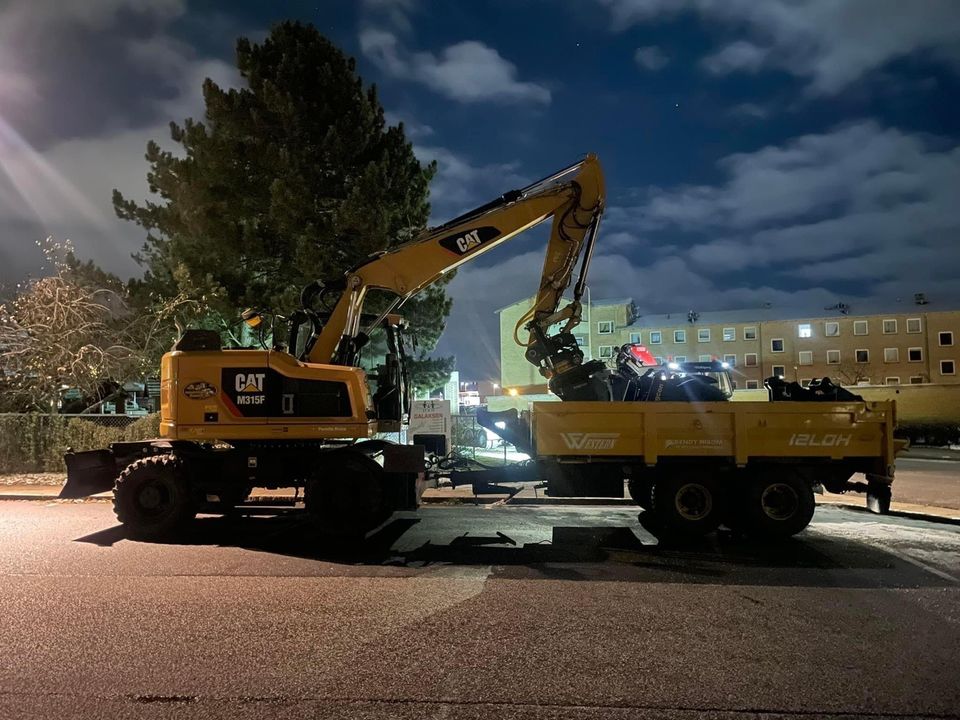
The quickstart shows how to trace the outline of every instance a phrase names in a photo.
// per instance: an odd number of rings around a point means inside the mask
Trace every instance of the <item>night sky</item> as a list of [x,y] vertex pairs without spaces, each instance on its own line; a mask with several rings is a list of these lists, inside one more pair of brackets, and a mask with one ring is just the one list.
[[[589,281],[592,299],[633,296],[643,313],[771,306],[811,316],[842,300],[854,308],[927,294],[934,310],[960,306],[960,2],[929,0],[763,0],[398,0],[212,3],[178,0],[0,0],[0,280],[8,286],[43,269],[34,241],[48,234],[72,239],[80,254],[127,278],[140,271],[129,255],[143,242],[143,232],[114,218],[109,198],[115,186],[131,197],[146,197],[144,149],[147,139],[166,139],[168,120],[201,115],[200,86],[206,76],[225,86],[240,83],[232,62],[236,36],[262,38],[273,22],[289,18],[312,22],[353,57],[365,81],[376,83],[390,120],[404,122],[419,158],[440,164],[431,192],[435,223],[574,161],[586,152],[597,152],[606,168],[609,206]],[[499,353],[495,309],[535,292],[545,234],[541,229],[522,236],[462,269],[451,286],[455,306],[439,352],[457,354],[462,378],[495,378]]]

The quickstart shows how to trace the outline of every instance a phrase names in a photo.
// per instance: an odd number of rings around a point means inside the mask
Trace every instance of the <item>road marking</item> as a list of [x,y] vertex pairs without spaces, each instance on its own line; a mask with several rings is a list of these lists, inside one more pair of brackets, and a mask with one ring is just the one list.
[[903,552],[898,551],[890,547],[885,547],[884,549],[904,561],[941,578],[952,582],[956,584],[960,585],[960,579],[947,572],[934,567]]

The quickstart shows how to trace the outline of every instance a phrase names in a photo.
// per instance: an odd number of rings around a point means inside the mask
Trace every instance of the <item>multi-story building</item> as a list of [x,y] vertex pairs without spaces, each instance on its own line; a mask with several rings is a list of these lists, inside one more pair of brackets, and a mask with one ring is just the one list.
[[[730,363],[739,389],[762,388],[764,378],[777,375],[806,385],[811,379],[826,377],[846,385],[880,385],[932,383],[951,384],[960,382],[957,367],[960,357],[960,311],[930,310],[929,304],[895,303],[864,315],[842,305],[843,312],[802,316],[770,307],[748,310],[641,315],[630,298],[585,304],[582,324],[577,328],[578,340],[588,358],[611,360],[621,344],[642,342],[661,362],[716,359]],[[501,384],[506,387],[537,385],[544,382],[512,339],[514,324],[533,303],[530,298],[499,310],[501,334]]]

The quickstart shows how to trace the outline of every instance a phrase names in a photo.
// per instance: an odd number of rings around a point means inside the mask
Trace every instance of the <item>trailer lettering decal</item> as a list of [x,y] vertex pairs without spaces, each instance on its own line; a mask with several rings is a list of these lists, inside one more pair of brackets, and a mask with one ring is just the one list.
[[608,450],[613,449],[617,441],[620,437],[620,433],[560,433],[568,449],[576,450]]
[[724,441],[720,439],[668,439],[664,441],[667,449],[680,447],[687,448],[723,447]]
[[828,433],[821,435],[814,433],[796,433],[791,435],[789,446],[806,447],[848,447],[852,438],[852,434]]

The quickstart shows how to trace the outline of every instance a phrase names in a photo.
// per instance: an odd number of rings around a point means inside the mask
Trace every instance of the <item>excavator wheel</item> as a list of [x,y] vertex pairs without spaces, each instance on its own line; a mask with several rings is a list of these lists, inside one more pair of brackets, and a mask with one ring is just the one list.
[[749,480],[743,495],[739,516],[744,530],[754,536],[775,539],[787,538],[806,528],[813,516],[815,509],[815,498],[810,482],[785,468],[758,473]]
[[383,474],[379,465],[361,454],[342,453],[326,464],[307,482],[304,497],[306,511],[317,533],[324,539],[345,542],[361,542],[367,533],[387,519],[392,512],[385,499]]
[[113,503],[116,516],[132,536],[144,539],[159,539],[172,536],[195,518],[198,506],[197,499],[186,475],[183,462],[172,453],[141,458],[129,464],[121,473],[116,482]]
[[651,494],[651,509],[657,520],[666,532],[686,536],[700,536],[716,530],[724,514],[725,502],[720,482],[706,470],[690,470],[678,468],[673,468],[659,472]]

